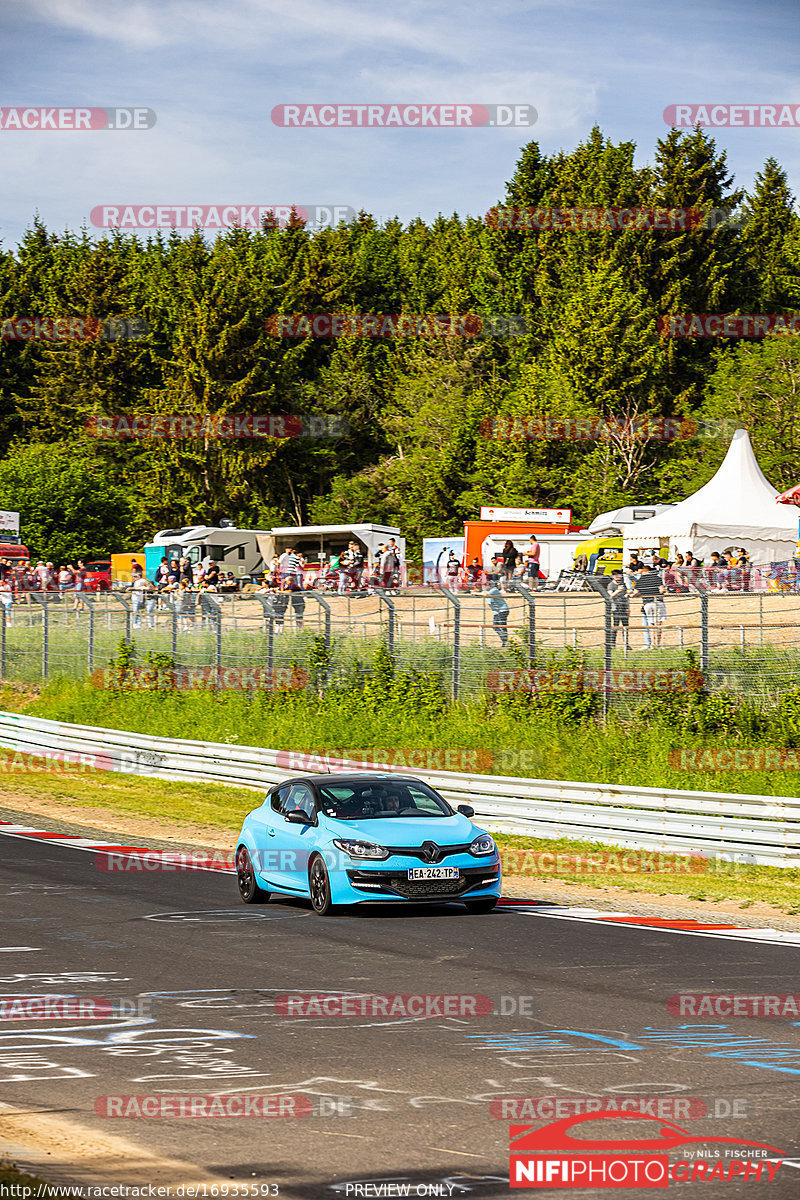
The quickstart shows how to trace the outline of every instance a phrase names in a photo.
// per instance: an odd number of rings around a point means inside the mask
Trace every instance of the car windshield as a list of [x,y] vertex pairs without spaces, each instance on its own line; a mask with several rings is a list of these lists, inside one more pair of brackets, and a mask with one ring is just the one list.
[[359,820],[395,818],[441,818],[453,815],[453,811],[447,803],[431,789],[421,782],[354,781],[319,785],[318,789],[322,811],[329,816],[344,820]]

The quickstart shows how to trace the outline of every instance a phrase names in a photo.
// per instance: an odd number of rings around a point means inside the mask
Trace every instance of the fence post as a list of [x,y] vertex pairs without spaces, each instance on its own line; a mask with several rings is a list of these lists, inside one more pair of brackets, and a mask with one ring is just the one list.
[[2,622],[0,626],[0,678],[5,679],[6,675],[6,642],[7,620],[7,610],[5,605],[0,605],[2,609]]
[[457,701],[459,697],[460,685],[461,645],[461,600],[445,585],[439,582],[435,586],[453,606],[453,641],[452,664],[452,701]]
[[708,612],[708,594],[701,591],[700,596],[701,620],[701,670],[707,674],[709,667],[709,635]]
[[93,672],[94,658],[95,626],[94,596],[90,599],[87,593],[83,592],[80,597],[87,609],[88,615],[87,661],[89,674]]
[[[125,610],[125,641],[127,646],[130,646],[132,637],[131,632],[131,606],[118,592],[105,592],[105,596],[119,604]],[[111,628],[111,609],[108,607],[109,629]]]
[[317,591],[313,589],[304,594],[308,597],[312,597],[320,606],[324,612],[324,635],[326,654],[330,654],[331,644],[331,609],[329,603]]
[[387,649],[390,656],[394,657],[395,625],[395,603],[383,592],[377,591],[377,595],[380,603],[386,605],[388,610],[387,637]]
[[271,595],[256,594],[255,598],[261,604],[264,616],[264,623],[267,636],[267,669],[270,686],[274,688],[274,628],[275,622]]
[[585,582],[602,597],[605,606],[604,619],[604,663],[603,686],[603,718],[607,719],[609,704],[609,692],[611,683],[613,632],[612,607],[612,601],[608,594],[606,586],[599,582],[599,578],[588,574],[585,577]]
[[42,678],[47,680],[49,669],[49,617],[47,607],[47,593],[30,592],[29,594],[34,601],[42,606]]
[[528,607],[528,652],[529,664],[532,669],[535,665],[536,659],[535,634],[535,600],[533,592],[519,581],[509,580],[509,586],[521,594],[527,603]]
[[222,611],[221,604],[205,592],[200,592],[198,598],[201,612],[212,621],[215,633],[215,665],[219,678],[219,672],[222,666]]

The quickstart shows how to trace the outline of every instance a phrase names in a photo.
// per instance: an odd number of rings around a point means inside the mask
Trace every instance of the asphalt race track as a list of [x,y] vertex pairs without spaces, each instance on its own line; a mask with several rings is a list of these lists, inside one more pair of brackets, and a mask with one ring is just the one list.
[[[698,1179],[669,1186],[682,1196],[788,1198],[800,1193],[800,1061],[800,1017],[673,1016],[667,1000],[677,992],[784,994],[795,991],[800,947],[559,919],[521,907],[473,917],[462,908],[362,909],[320,920],[298,901],[246,907],[239,902],[233,876],[210,871],[116,873],[100,870],[91,852],[1,834],[0,839],[0,991],[6,996],[59,995],[141,999],[141,1016],[64,1020],[6,1019],[0,1022],[0,1097],[15,1109],[59,1116],[96,1133],[127,1139],[157,1156],[197,1163],[220,1180],[272,1184],[288,1199],[390,1194],[407,1182],[411,1195],[509,1196],[509,1123],[542,1125],[557,1118],[552,1098],[580,1100],[640,1097],[648,1112],[689,1130],[697,1142],[672,1154],[714,1157],[713,1136],[776,1146],[786,1158],[775,1178]],[[282,1105],[296,1117],[117,1117],[100,1115],[107,1096],[300,1096]],[[300,1015],[279,997],[295,994],[478,996],[477,1015],[419,1015]],[[589,1127],[594,1138],[656,1136],[654,1120],[632,1135],[627,1120],[601,1120]],[[652,1189],[540,1188],[540,1195],[653,1195]],[[528,1111],[501,1104],[500,1097],[546,1099]],[[395,1190],[360,1186],[392,1182]]]

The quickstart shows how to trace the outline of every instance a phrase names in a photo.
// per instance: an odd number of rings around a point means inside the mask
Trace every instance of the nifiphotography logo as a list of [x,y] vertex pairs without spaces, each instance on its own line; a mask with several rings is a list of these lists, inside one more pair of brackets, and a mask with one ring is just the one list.
[[[723,1181],[772,1182],[783,1162],[783,1152],[770,1145],[733,1138],[698,1136],[672,1123],[648,1120],[652,1135],[626,1141],[597,1139],[572,1136],[571,1129],[588,1121],[613,1120],[644,1121],[640,1114],[629,1112],[606,1112],[571,1116],[539,1128],[512,1124],[510,1128],[510,1186],[529,1188],[666,1188],[672,1183]],[[778,1161],[768,1158],[769,1153],[778,1156]]]

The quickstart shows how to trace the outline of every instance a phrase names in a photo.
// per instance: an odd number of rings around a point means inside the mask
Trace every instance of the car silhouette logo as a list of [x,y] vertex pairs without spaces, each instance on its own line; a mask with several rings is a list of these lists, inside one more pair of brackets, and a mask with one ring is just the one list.
[[630,1112],[597,1112],[568,1117],[540,1128],[511,1124],[509,1133],[512,1153],[535,1152],[584,1153],[594,1151],[636,1152],[646,1150],[668,1150],[679,1146],[700,1143],[725,1144],[756,1147],[783,1153],[772,1145],[732,1138],[694,1135],[681,1127],[667,1122],[658,1121],[658,1136],[650,1139],[633,1139],[629,1141],[578,1138],[571,1136],[569,1130],[586,1122],[605,1119],[643,1121],[641,1114]]

